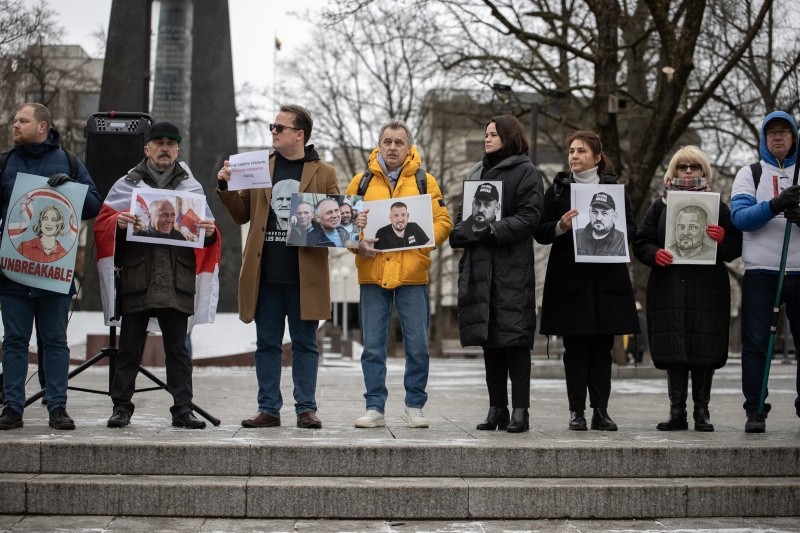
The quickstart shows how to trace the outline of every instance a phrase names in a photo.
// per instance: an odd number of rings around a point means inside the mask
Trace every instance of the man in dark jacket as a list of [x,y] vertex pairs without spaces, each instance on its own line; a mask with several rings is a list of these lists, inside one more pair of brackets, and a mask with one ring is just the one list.
[[306,246],[344,247],[349,239],[349,233],[340,226],[340,208],[337,200],[333,198],[325,198],[319,201],[315,209],[317,225],[311,228],[307,235]]
[[472,200],[472,210],[470,215],[461,226],[463,235],[469,237],[477,234],[488,228],[490,224],[494,223],[500,210],[500,205],[499,192],[493,184],[489,183],[484,183],[479,186]]
[[627,244],[624,233],[614,227],[618,216],[613,198],[609,193],[599,192],[594,195],[590,204],[590,223],[584,228],[574,230],[577,246],[577,254],[588,256],[625,256]]
[[[28,368],[28,347],[35,318],[46,326],[39,331],[44,347],[42,354],[47,373],[46,388],[50,427],[57,429],[74,429],[74,422],[66,412],[69,353],[66,335],[70,302],[75,292],[74,282],[68,295],[22,285],[0,276],[0,300],[4,329],[3,352],[3,384],[6,397],[5,406],[0,419],[0,429],[11,429],[23,426],[23,411],[25,403],[25,380]],[[59,134],[51,125],[51,117],[47,108],[40,104],[26,103],[17,107],[13,130],[14,146],[10,152],[2,176],[2,203],[0,209],[0,220],[6,221],[10,198],[19,172],[49,177],[48,184],[55,187],[74,180],[69,176],[70,166],[68,156],[60,149]],[[88,186],[81,219],[85,220],[94,218],[100,210],[102,201],[84,165],[78,161],[76,181]]]
[[[194,248],[139,242],[127,242],[127,226],[136,222],[135,216],[129,212],[120,212],[117,218],[115,264],[120,270],[120,285],[119,290],[121,323],[120,346],[110,393],[114,405],[113,412],[107,423],[108,428],[127,427],[134,410],[133,396],[149,322],[154,316],[159,322],[165,351],[168,387],[175,403],[171,408],[173,426],[194,429],[204,429],[206,424],[192,414],[192,363],[186,344],[186,337],[189,317],[194,314],[196,260]],[[113,195],[115,187],[137,186],[141,182],[155,189],[203,191],[198,182],[190,176],[186,167],[176,161],[181,140],[178,127],[170,122],[156,122],[151,128],[149,139],[144,149],[146,158],[126,176],[120,179],[109,194]],[[218,238],[213,220],[205,218],[196,224],[205,234],[204,246],[211,246]],[[170,212],[174,222],[174,207]]]

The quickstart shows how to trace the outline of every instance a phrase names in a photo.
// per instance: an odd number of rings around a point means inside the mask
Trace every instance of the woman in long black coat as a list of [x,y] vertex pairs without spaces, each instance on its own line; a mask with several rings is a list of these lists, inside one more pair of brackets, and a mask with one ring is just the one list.
[[[558,173],[545,193],[542,219],[533,237],[541,244],[552,244],[544,285],[540,334],[563,336],[565,370],[570,413],[569,430],[586,430],[585,408],[587,387],[593,412],[591,429],[616,431],[617,427],[607,411],[611,387],[612,350],[615,335],[638,333],[639,328],[632,287],[625,263],[576,263],[573,244],[573,220],[579,211],[571,209],[571,184],[617,184],[617,177],[612,174],[614,166],[603,156],[600,138],[592,132],[578,131],[566,138],[571,171]],[[629,200],[625,195],[626,225],[628,240],[635,235],[636,227],[631,218]]]
[[[486,419],[476,427],[480,430],[505,429],[510,432],[523,432],[529,429],[531,350],[533,346],[536,324],[536,303],[532,233],[538,224],[542,208],[542,178],[528,157],[529,143],[525,129],[517,119],[509,114],[493,118],[487,125],[485,135],[486,156],[470,171],[469,180],[502,180],[502,199],[495,187],[489,183],[480,187],[470,208],[472,215],[462,223],[462,204],[450,236],[451,248],[465,248],[459,264],[458,299],[460,340],[463,346],[483,346],[490,408]],[[487,225],[474,219],[486,216],[479,211],[487,208],[495,212],[499,203],[501,216]],[[512,387],[512,416],[508,412],[507,381],[510,377]]]
[[[656,200],[649,208],[638,230],[633,246],[634,255],[651,270],[647,287],[647,326],[652,360],[657,368],[666,369],[670,411],[668,418],[656,426],[660,430],[688,430],[686,405],[688,394],[688,378],[691,371],[695,431],[713,431],[708,407],[714,370],[722,367],[727,362],[730,313],[730,289],[728,272],[725,263],[740,257],[742,249],[742,233],[731,223],[729,207],[720,201],[718,225],[710,224],[682,233],[670,252],[665,246],[667,204],[670,190],[708,192],[712,169],[705,154],[693,145],[682,148],[673,156],[665,176],[664,196]],[[712,265],[672,264],[675,255],[691,256],[701,249],[705,235],[717,242],[716,263]],[[676,223],[681,224],[680,213]]]

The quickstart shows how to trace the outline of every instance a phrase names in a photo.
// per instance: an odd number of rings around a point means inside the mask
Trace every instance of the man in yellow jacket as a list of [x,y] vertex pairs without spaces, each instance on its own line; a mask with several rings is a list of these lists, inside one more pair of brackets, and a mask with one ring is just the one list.
[[[404,411],[401,416],[412,427],[429,427],[422,410],[427,400],[426,386],[428,377],[429,355],[427,340],[429,321],[428,269],[431,263],[429,254],[434,248],[426,248],[387,252],[375,249],[376,239],[361,239],[356,259],[360,288],[359,314],[364,343],[361,361],[365,384],[366,414],[356,420],[355,427],[365,428],[385,426],[384,410],[388,392],[385,386],[387,347],[392,315],[392,301],[395,305],[401,322],[406,360],[404,384],[406,390]],[[370,155],[369,170],[372,174],[362,200],[367,201],[413,196],[421,194],[416,175],[422,160],[413,144],[411,132],[403,121],[393,119],[381,127],[378,148]],[[433,175],[425,174],[425,193],[431,195],[434,229],[434,240],[437,247],[448,238],[452,224],[437,183]],[[353,178],[347,190],[346,195],[357,195],[363,173]]]

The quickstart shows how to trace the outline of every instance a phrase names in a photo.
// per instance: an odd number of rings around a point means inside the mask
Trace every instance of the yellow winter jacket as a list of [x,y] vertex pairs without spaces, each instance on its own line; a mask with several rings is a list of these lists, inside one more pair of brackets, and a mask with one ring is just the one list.
[[[431,263],[429,254],[433,247],[381,253],[374,258],[363,258],[357,254],[355,259],[359,284],[376,284],[386,289],[392,289],[404,285],[424,285],[428,283],[428,269]],[[362,200],[369,201],[420,195],[415,175],[421,164],[421,158],[415,147],[411,146],[409,155],[404,163],[394,191],[391,190],[391,186],[377,159],[379,149],[375,149],[370,156],[369,168],[373,175]],[[437,247],[448,239],[452,225],[448,211],[444,204],[442,194],[434,177],[427,173],[427,194],[431,195],[434,230],[434,241]],[[347,188],[346,195],[355,195],[363,173],[355,176]]]

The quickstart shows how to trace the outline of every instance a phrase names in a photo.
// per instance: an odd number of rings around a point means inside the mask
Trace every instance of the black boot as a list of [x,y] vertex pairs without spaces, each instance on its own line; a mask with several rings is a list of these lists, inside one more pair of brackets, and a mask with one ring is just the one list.
[[714,431],[714,427],[711,422],[708,407],[710,400],[710,393],[714,372],[714,368],[704,367],[696,367],[692,369],[692,389],[694,405],[694,411],[693,416],[695,424],[693,428],[697,431],[710,432]]
[[714,427],[710,420],[710,416],[709,412],[707,408],[703,408],[699,409],[696,406],[693,414],[694,422],[694,429],[697,431],[710,432],[714,432]]
[[607,412],[607,409],[603,408],[594,408],[591,423],[591,429],[605,431],[617,431],[617,425],[610,417]]
[[507,428],[509,421],[509,414],[507,406],[496,407],[492,406],[489,410],[486,419],[477,425],[476,430],[493,430],[497,429],[504,430]]
[[506,429],[508,432],[517,433],[529,431],[529,414],[527,408],[513,408],[510,421]]
[[657,424],[657,429],[663,431],[670,431],[687,430],[688,428],[687,414],[686,410],[681,410],[679,411],[671,409],[669,416],[666,420]]
[[688,395],[688,384],[689,368],[685,366],[671,366],[667,368],[667,378],[668,394],[670,401],[670,413],[667,419],[657,424],[657,430],[667,431],[688,430],[686,406],[686,402]]
[[570,411],[569,426],[568,426],[570,430],[587,431],[587,425],[583,410],[579,411]]

